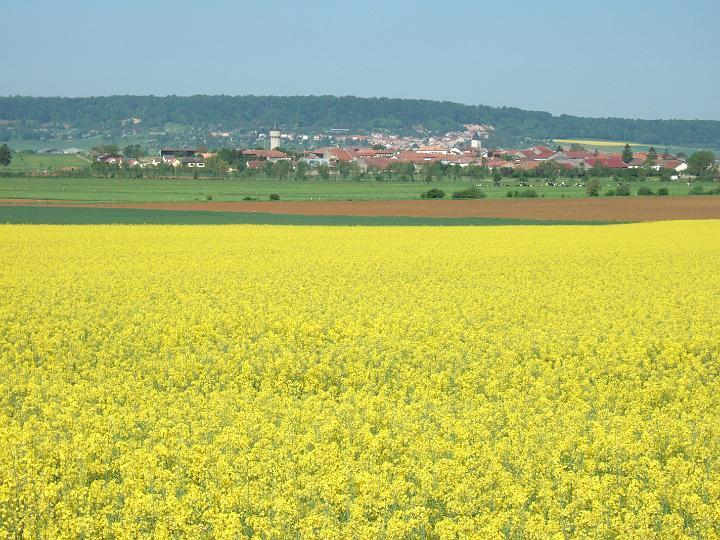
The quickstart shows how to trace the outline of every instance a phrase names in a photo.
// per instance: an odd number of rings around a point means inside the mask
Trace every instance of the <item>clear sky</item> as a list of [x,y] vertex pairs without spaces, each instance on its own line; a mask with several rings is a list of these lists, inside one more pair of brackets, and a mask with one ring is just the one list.
[[124,94],[185,95],[197,94],[348,95],[426,98],[592,116],[720,119],[720,4],[719,0],[492,1],[480,0],[426,1],[393,0],[337,1],[123,0],[4,0],[0,14],[0,95],[75,96]]

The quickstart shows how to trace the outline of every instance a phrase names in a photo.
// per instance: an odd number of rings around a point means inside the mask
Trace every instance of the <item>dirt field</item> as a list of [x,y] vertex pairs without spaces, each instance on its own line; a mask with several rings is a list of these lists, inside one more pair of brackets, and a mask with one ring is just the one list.
[[720,196],[679,196],[675,197],[619,197],[595,199],[569,199],[445,200],[434,201],[418,200],[372,201],[236,202],[158,203],[113,203],[93,204],[76,202],[35,200],[0,200],[0,205],[115,208],[127,208],[173,210],[190,210],[301,215],[313,215],[440,217],[458,218],[467,217],[586,221],[646,221],[692,219],[720,219]]

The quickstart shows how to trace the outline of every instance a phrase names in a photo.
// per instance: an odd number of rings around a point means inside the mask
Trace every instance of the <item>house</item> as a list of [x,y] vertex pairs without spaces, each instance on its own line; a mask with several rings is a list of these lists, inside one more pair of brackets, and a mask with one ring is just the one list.
[[431,146],[421,146],[415,151],[419,154],[436,154],[445,155],[449,152],[447,148],[443,146],[437,145]]
[[363,172],[369,169],[382,170],[386,170],[395,160],[385,157],[359,157],[356,161],[360,167]]
[[491,158],[485,161],[485,166],[490,169],[509,168],[514,168],[517,166],[512,162],[498,158]]
[[356,158],[365,157],[379,157],[390,158],[394,156],[397,150],[391,148],[385,149],[359,148],[349,149],[355,156]]
[[163,162],[162,158],[158,157],[143,157],[139,159],[141,166],[155,166],[159,165]]
[[169,157],[164,159],[166,163],[176,168],[182,167],[195,168],[204,168],[205,166],[204,160],[202,158],[190,157]]
[[665,169],[672,170],[679,173],[686,171],[688,167],[687,163],[677,160],[670,160],[665,162],[662,166]]
[[520,170],[532,170],[536,169],[541,166],[541,161],[537,160],[523,160],[516,164],[516,168]]
[[163,148],[160,152],[161,157],[164,162],[171,162],[175,160],[175,158],[190,157],[194,157],[196,154],[196,150],[187,148]]
[[248,161],[246,165],[247,169],[256,170],[262,169],[263,167],[267,162],[267,160],[250,160],[252,161]]
[[127,167],[135,167],[139,166],[142,167],[142,165],[137,158],[131,158],[123,157],[121,161],[121,165]]
[[198,157],[181,157],[179,159],[181,166],[185,167],[194,168],[205,168],[205,163],[203,159]]
[[590,151],[582,150],[566,150],[562,152],[563,156],[568,159],[579,160],[583,160],[590,159],[596,157],[595,153]]
[[[558,154],[558,153],[551,149],[545,146],[540,145],[536,145],[526,150],[521,151],[522,155],[527,159],[542,161],[550,159]],[[562,157],[566,157],[563,153]]]
[[[425,163],[429,161],[435,161],[438,156],[433,157],[432,155],[428,154],[420,154],[416,152],[411,150],[399,152],[397,156],[397,160],[401,162],[408,162],[412,163],[419,164]],[[439,158],[443,158],[442,154]]]
[[342,148],[332,147],[326,147],[314,150],[313,152],[318,158],[326,160],[331,163],[354,161],[355,157],[351,151]]
[[264,160],[272,162],[281,161],[290,161],[291,159],[288,155],[281,151],[275,150],[240,150],[242,155],[254,158],[259,161]]
[[585,164],[589,167],[593,167],[597,165],[599,167],[604,167],[610,169],[624,169],[629,167],[620,157],[614,156],[609,156],[611,157],[599,158],[597,157],[584,160]]
[[319,157],[313,153],[309,153],[298,160],[307,164],[312,167],[327,166],[331,166],[330,160]]
[[97,161],[99,162],[116,165],[121,165],[122,163],[123,157],[119,155],[107,154],[98,156]]

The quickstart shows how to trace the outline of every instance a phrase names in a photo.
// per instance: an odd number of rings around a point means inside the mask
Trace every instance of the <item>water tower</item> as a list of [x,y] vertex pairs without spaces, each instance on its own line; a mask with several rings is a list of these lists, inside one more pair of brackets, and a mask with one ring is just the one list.
[[269,134],[270,142],[270,150],[274,150],[280,147],[281,141],[281,132],[276,126],[270,130]]
[[482,149],[482,140],[479,135],[476,131],[471,140],[471,148],[477,152],[478,154]]

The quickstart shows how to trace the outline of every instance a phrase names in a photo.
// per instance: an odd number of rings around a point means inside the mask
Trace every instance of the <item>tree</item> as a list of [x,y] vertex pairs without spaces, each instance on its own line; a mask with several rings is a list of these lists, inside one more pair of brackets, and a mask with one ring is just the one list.
[[228,162],[224,160],[218,156],[213,156],[205,160],[205,168],[211,171],[214,176],[219,176],[223,178],[229,166]]
[[688,166],[688,172],[693,175],[698,176],[706,176],[715,163],[715,155],[712,151],[706,150],[699,150],[690,155],[687,162]]
[[657,152],[655,148],[650,146],[645,163],[645,166],[649,167],[653,167],[657,162]]
[[117,155],[120,151],[118,146],[113,144],[105,144],[103,145],[99,145],[92,148],[91,150],[96,153],[100,154],[104,154]]
[[421,198],[426,199],[441,199],[445,197],[445,192],[437,188],[433,188],[421,194]]
[[127,146],[123,150],[123,156],[130,158],[134,158],[137,159],[144,156],[145,154],[140,144],[132,144]]
[[586,183],[585,188],[587,196],[591,197],[595,197],[599,196],[600,184],[599,180],[595,179],[591,179]]
[[631,148],[629,144],[626,143],[622,153],[622,159],[626,164],[630,163],[633,159],[633,153]]
[[9,166],[12,160],[12,152],[10,148],[4,143],[0,148],[0,165],[5,166],[5,167]]
[[306,180],[310,167],[306,161],[299,161],[295,169],[295,178],[298,180]]
[[455,192],[451,195],[453,199],[476,199],[485,198],[486,194],[482,190],[475,186],[469,188]]

